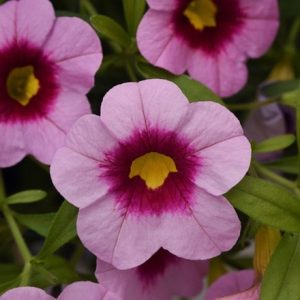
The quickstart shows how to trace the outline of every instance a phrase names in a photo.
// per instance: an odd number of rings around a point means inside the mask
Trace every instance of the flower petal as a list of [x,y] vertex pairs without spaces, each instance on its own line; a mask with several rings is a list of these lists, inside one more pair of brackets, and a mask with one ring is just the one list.
[[151,8],[157,10],[164,10],[169,11],[177,9],[178,5],[178,0],[147,0],[147,2],[150,7]]
[[16,1],[12,0],[1,5],[0,14],[0,47],[7,47],[15,38],[15,19],[16,9],[18,2],[19,1]]
[[234,137],[241,136],[243,135],[243,130],[239,121],[232,112],[231,112],[223,106],[214,102],[202,101],[201,102],[191,103],[187,112],[178,127],[179,134],[191,141],[190,144],[196,151],[200,151],[202,149],[213,145]]
[[115,147],[117,143],[103,124],[98,116],[92,115],[87,115],[80,118],[71,129],[66,138],[66,146],[58,150],[51,165],[50,171],[52,180],[59,192],[74,205],[81,208],[87,206],[105,195],[110,187],[106,181],[101,179],[101,170],[103,171],[99,166],[100,162],[106,159],[105,153]]
[[[252,287],[255,281],[255,270],[242,270],[244,271],[232,272],[228,273],[221,277],[210,286],[205,296],[205,300],[213,300],[221,298],[219,297],[224,297],[238,293],[242,292]],[[236,298],[239,299],[249,299],[247,298]]]
[[116,202],[112,195],[106,195],[101,199],[89,206],[79,211],[77,223],[77,231],[81,240],[86,247],[99,258],[113,265],[119,269],[127,269],[135,267],[146,261],[160,248],[161,244],[159,238],[155,238],[155,233],[159,229],[161,222],[160,218],[143,217],[143,218],[134,217],[127,214],[126,209],[121,209],[117,208]]
[[172,24],[172,14],[160,11],[149,10],[144,16],[139,26],[137,34],[137,40],[139,48],[143,56],[150,62],[155,65],[166,69],[176,74],[182,74],[187,69],[187,62],[190,56],[190,49],[183,39],[177,37],[174,32]]
[[74,205],[80,208],[86,207],[97,200],[109,191],[109,185],[102,181],[100,181],[101,171],[98,165],[99,162],[89,158],[66,147],[59,149],[54,157],[51,167],[51,177],[54,184],[60,193]]
[[231,44],[227,46],[232,50],[226,50],[225,48],[217,55],[209,55],[203,51],[199,50],[195,52],[193,56],[190,57],[188,71],[192,78],[201,82],[206,85],[219,95],[223,97],[228,97],[238,92],[246,83],[248,75],[246,66],[244,62],[245,58],[243,53],[241,52],[233,59],[232,57],[234,53],[238,53]]
[[118,138],[122,140],[127,138],[137,131],[147,130],[151,128],[159,128],[162,130],[171,131],[175,129],[184,113],[188,108],[188,101],[179,88],[175,84],[165,80],[156,79],[142,81],[138,83],[127,83],[116,86],[109,91],[104,97],[101,108],[101,119],[105,124],[114,134]]
[[61,90],[52,108],[48,113],[47,118],[64,130],[68,131],[75,122],[81,117],[86,114],[92,113],[89,102],[86,96],[79,93],[75,93],[71,91]]
[[196,202],[191,208],[190,215],[175,216],[170,215],[164,224],[164,228],[162,246],[175,255],[187,259],[199,260],[208,259],[217,256],[222,252],[230,250],[238,239],[240,231],[240,222],[235,211],[229,202],[222,196],[217,197],[209,194],[201,189],[197,189],[194,197]]
[[0,123],[0,137],[1,135],[0,144],[0,168],[9,167],[21,161],[26,154],[24,147],[24,140],[21,129],[21,124],[15,123],[17,124]]
[[8,291],[1,296],[1,300],[23,300],[27,299],[34,300],[55,300],[54,298],[49,295],[44,291],[38,288],[32,287],[18,287],[20,288],[15,288]]
[[[174,296],[195,296],[200,292],[203,286],[203,279],[208,271],[208,261],[191,261],[178,258],[174,256],[174,260],[167,264],[165,270],[161,270],[156,274],[151,274],[152,279],[148,283],[139,273],[139,269],[143,267],[143,265],[129,270],[120,270],[116,269],[111,265],[99,260],[97,262],[96,276],[103,285],[116,293],[124,300],[158,300],[167,300]],[[148,264],[152,262],[148,261],[145,263]]]
[[16,12],[15,19],[16,29],[15,37],[18,42],[26,41],[35,46],[42,46],[55,21],[55,13],[52,5],[50,1],[46,0],[23,0],[17,2]]
[[264,18],[253,19],[249,18],[244,20],[240,33],[233,38],[234,42],[237,48],[239,48],[242,52],[246,53],[249,57],[256,58],[262,56],[271,46],[275,38],[278,31],[279,23],[278,17],[273,19],[268,17]]
[[90,90],[94,83],[94,76],[100,65],[103,56],[100,41],[94,30],[85,22],[78,18],[64,17],[58,17],[52,31],[44,47],[49,59],[54,60],[60,69],[59,75],[59,81],[62,82],[63,86],[75,91],[85,93]]
[[65,139],[65,131],[57,125],[47,118],[25,123],[22,128],[24,136],[25,144],[26,149],[28,154],[31,154],[37,158],[37,159],[46,164],[50,164],[57,149],[63,146]]
[[201,158],[201,165],[199,168],[199,173],[194,180],[197,185],[214,195],[221,195],[227,192],[241,180],[249,169],[251,157],[251,147],[249,142],[245,136],[240,136],[219,143],[199,151],[199,155]]
[[120,298],[115,295],[114,295],[105,289],[102,285],[91,282],[85,281],[86,282],[81,281],[83,282],[76,282],[66,287],[57,299],[58,300],[83,300],[81,299],[90,300],[120,300]]

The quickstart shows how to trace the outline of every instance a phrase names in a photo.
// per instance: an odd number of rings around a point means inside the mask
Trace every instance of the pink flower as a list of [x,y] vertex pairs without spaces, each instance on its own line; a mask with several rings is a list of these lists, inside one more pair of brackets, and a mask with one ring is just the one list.
[[78,117],[90,112],[89,104],[85,95],[93,85],[95,73],[102,59],[102,52],[99,39],[96,34],[88,24],[78,18],[64,17],[56,17],[51,3],[46,0],[26,0],[18,1],[12,0],[0,6],[0,146],[0,167],[7,167],[15,164],[28,154],[34,155],[37,159],[49,165],[55,152],[64,142],[66,132]]
[[188,297],[197,296],[203,287],[203,280],[208,271],[208,261],[190,261],[179,258],[162,249],[161,249],[143,264],[135,268],[128,270],[117,270],[112,266],[102,261],[98,260],[97,265],[96,275],[98,279],[103,285],[116,293],[124,300],[170,300],[174,296],[183,296]]
[[234,209],[222,195],[241,180],[249,166],[251,153],[249,143],[237,118],[223,106],[212,102],[201,102],[189,104],[186,98],[175,84],[164,80],[155,79],[134,83],[127,83],[119,85],[110,90],[103,99],[100,117],[93,115],[84,116],[73,126],[67,137],[66,145],[57,152],[51,166],[52,181],[60,193],[73,204],[80,208],[77,224],[78,234],[85,246],[99,258],[113,265],[119,269],[129,269],[142,264],[162,247],[177,256],[188,259],[208,259],[228,250],[235,244],[240,232],[240,223]]
[[176,74],[181,74],[187,71],[191,77],[204,83],[220,95],[226,97],[234,94],[242,88],[247,80],[247,69],[245,63],[248,57],[253,58],[259,57],[267,51],[274,39],[278,28],[278,9],[276,0],[264,0],[258,1],[240,0],[147,0],[150,10],[146,13],[139,26],[137,34],[138,45],[141,52],[148,61],[155,65],[166,69]]
[[[120,300],[122,299],[109,291],[105,288],[99,284],[94,283],[90,282],[77,282],[67,286],[56,300],[115,300]],[[1,300],[54,300],[56,299],[49,295],[43,290],[38,288],[32,287],[19,287],[8,291],[0,297]]]
[[259,300],[260,287],[260,283],[256,279],[256,275],[254,270],[242,270],[244,271],[232,272],[227,274],[221,277],[215,282],[211,286],[208,290],[205,296],[205,300]]

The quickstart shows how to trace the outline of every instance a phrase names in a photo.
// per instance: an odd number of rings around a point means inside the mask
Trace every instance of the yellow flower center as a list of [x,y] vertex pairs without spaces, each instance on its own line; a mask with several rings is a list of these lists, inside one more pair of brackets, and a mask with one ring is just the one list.
[[268,265],[272,255],[278,244],[281,238],[280,232],[278,229],[274,229],[267,226],[261,226],[258,230],[255,237],[255,252],[253,264],[254,264],[254,268],[259,275],[263,275]]
[[202,30],[206,27],[216,27],[216,19],[217,7],[213,1],[211,0],[194,0],[190,2],[190,3],[184,11],[184,15],[188,18],[190,23],[192,24],[194,28],[198,30]]
[[39,80],[35,77],[34,73],[34,69],[31,65],[23,67],[15,68],[9,73],[6,83],[7,90],[10,97],[15,100],[19,102],[20,104],[24,106],[28,105],[32,97],[38,93],[40,87]]
[[136,176],[140,176],[145,182],[148,188],[153,190],[158,188],[163,185],[170,172],[177,172],[177,169],[174,160],[168,156],[155,152],[150,152],[137,158],[132,162],[130,171],[129,178],[132,178]]

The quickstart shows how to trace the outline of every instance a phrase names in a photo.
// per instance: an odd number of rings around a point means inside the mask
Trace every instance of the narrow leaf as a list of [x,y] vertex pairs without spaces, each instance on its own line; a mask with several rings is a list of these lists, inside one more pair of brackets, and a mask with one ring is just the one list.
[[14,288],[18,287],[21,281],[21,280],[20,276],[17,277],[9,281],[5,282],[0,282],[0,295],[9,290]]
[[171,81],[178,85],[178,86],[183,92],[189,100],[190,102],[203,101],[214,101],[223,104],[223,101],[212,91],[207,87],[199,82],[192,79],[186,75],[176,76],[172,74],[167,71],[150,65],[145,63],[139,63],[137,66],[140,73],[146,78],[157,78],[166,79]]
[[226,196],[234,207],[262,223],[268,225],[291,232],[300,232],[300,201],[291,193],[287,190],[281,187],[261,179],[248,176],[246,176],[239,184],[226,194]]
[[6,202],[7,204],[11,204],[30,203],[37,202],[43,199],[47,196],[47,193],[45,191],[39,190],[29,190],[25,191],[19,192],[10,196],[6,198]]
[[42,236],[46,237],[53,222],[55,215],[55,213],[40,214],[23,214],[15,213],[14,215],[19,222]]
[[137,27],[142,17],[145,10],[146,4],[145,0],[123,0],[123,4],[125,15],[127,25],[130,35],[134,37],[136,33]]
[[267,85],[262,88],[262,93],[267,97],[278,97],[284,94],[295,90],[299,88],[300,84],[300,80],[289,80],[285,81],[278,81]]
[[94,27],[100,34],[103,37],[115,42],[121,46],[123,47],[127,47],[131,44],[131,40],[129,36],[125,31],[117,22],[110,18],[106,16],[102,15],[95,15],[90,18],[90,22]]
[[268,168],[286,173],[294,174],[298,174],[299,173],[298,162],[299,161],[298,156],[293,156],[291,157],[286,157],[278,159],[278,160],[266,163],[266,164],[268,167]]
[[263,279],[261,291],[261,300],[299,300],[300,292],[299,277],[300,279],[300,239],[299,235],[295,235],[285,234],[274,253],[272,257]]
[[263,142],[254,144],[253,151],[257,153],[263,153],[281,150],[286,148],[293,144],[294,143],[296,139],[294,135],[292,134],[284,134],[286,135],[282,135],[271,138],[263,141]]
[[45,257],[53,253],[62,246],[71,240],[76,236],[76,221],[77,217],[78,209],[70,204],[66,201],[64,201],[57,213],[54,219],[53,223],[50,228],[49,233],[41,250],[39,254],[39,258]]

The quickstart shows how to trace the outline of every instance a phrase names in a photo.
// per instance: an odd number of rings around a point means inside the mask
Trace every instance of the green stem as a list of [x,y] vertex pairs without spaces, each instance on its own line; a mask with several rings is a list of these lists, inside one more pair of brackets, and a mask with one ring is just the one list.
[[88,0],[81,0],[80,3],[81,10],[85,10],[90,16],[97,15],[98,13],[93,4]]
[[17,224],[9,207],[5,204],[3,204],[2,207],[2,211],[4,216],[11,231],[18,248],[25,264],[30,262],[30,261],[32,257],[28,248],[24,240],[20,230]]
[[135,82],[139,81],[138,80],[136,76],[133,68],[131,63],[129,62],[127,62],[126,65],[126,69],[129,77],[131,81]]
[[19,286],[26,286],[28,285],[30,281],[31,268],[31,264],[32,263],[29,262],[25,263],[23,270],[21,274],[21,280]]
[[263,101],[259,102],[259,101],[252,102],[241,104],[226,104],[226,107],[230,110],[237,110],[241,111],[244,110],[248,110],[257,109],[262,107],[273,103],[277,101],[277,99],[273,98]]
[[281,185],[285,187],[294,191],[295,191],[296,187],[296,185],[294,182],[287,179],[269,170],[269,169],[262,165],[257,162],[253,162],[253,164],[259,174],[260,174]]

